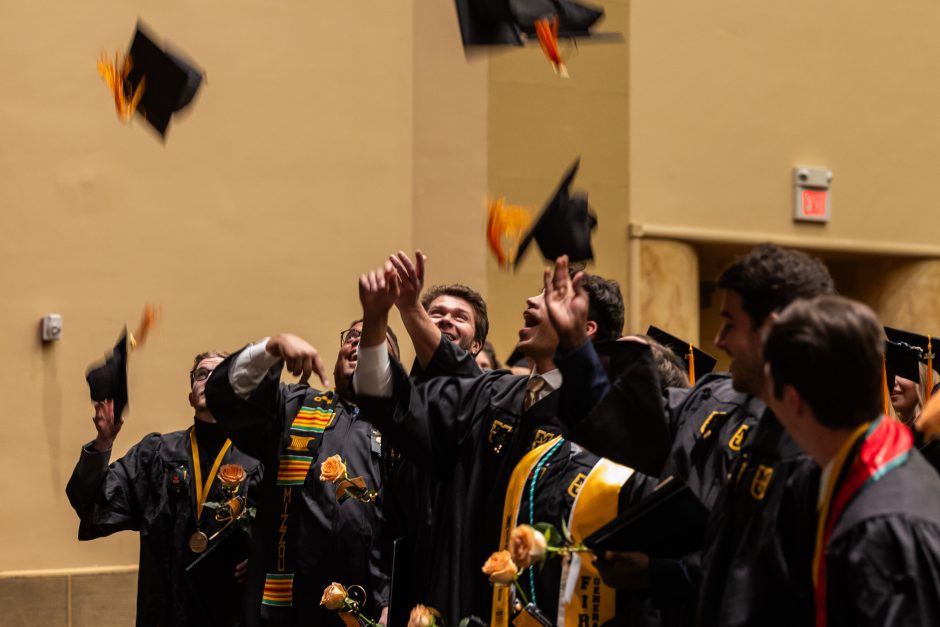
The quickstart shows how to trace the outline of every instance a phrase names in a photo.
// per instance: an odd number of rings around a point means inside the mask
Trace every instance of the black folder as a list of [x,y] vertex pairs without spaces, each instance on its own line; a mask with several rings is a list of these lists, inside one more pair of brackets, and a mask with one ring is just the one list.
[[627,509],[615,519],[584,539],[584,544],[596,554],[603,555],[603,551],[639,551],[655,557],[678,558],[701,549],[709,513],[707,509],[684,482],[671,476],[663,480],[650,495]]

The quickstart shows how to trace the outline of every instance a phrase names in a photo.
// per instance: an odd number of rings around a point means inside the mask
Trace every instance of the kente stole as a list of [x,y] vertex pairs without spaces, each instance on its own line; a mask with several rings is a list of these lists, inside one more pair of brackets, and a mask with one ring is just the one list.
[[334,417],[334,403],[337,399],[333,391],[313,397],[312,402],[308,396],[289,427],[289,444],[282,449],[279,459],[276,484],[281,510],[272,554],[268,558],[262,601],[262,616],[267,619],[274,619],[293,604],[293,585],[296,560],[296,527],[294,518],[299,497],[298,490],[302,489],[308,473],[316,458],[324,431],[333,425]]
[[[568,528],[574,542],[579,543],[591,533],[618,516],[619,490],[632,474],[633,470],[601,458],[590,471],[579,490],[569,515]],[[616,610],[616,591],[603,584],[597,571],[589,559],[582,559],[576,553],[563,568],[560,585],[562,600],[566,598],[565,591],[568,580],[575,581],[576,608],[565,602],[560,602],[556,624],[573,627],[581,625],[599,626],[614,618]],[[508,549],[510,534],[517,524],[519,511],[528,479],[543,457],[553,450],[562,438],[556,437],[527,453],[517,465],[511,476],[505,497],[501,526],[499,550]],[[510,586],[494,585],[490,627],[507,627],[510,619]]]
[[836,454],[819,509],[813,565],[813,579],[815,591],[816,627],[827,627],[827,595],[826,550],[836,525],[849,504],[863,491],[890,471],[909,460],[913,439],[909,429],[895,420],[883,416],[875,421],[864,424],[857,428]]

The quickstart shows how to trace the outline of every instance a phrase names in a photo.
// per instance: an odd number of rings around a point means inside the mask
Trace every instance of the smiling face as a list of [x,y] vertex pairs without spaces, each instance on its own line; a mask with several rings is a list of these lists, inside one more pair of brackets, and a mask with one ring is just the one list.
[[891,404],[898,416],[909,421],[915,417],[914,413],[918,403],[918,396],[915,382],[906,378],[896,376],[895,381],[890,398]]
[[476,322],[472,306],[466,300],[450,295],[440,295],[429,304],[427,311],[431,319],[445,337],[472,354],[477,354],[482,347],[479,341],[475,339],[476,329]]
[[734,389],[756,396],[761,396],[764,391],[764,368],[762,351],[763,337],[761,328],[755,328],[751,317],[743,310],[741,298],[736,292],[725,290],[721,312],[722,322],[714,343],[731,358],[730,372]]
[[544,292],[526,299],[527,306],[523,314],[524,327],[520,328],[518,333],[520,341],[517,347],[520,352],[534,361],[541,372],[540,362],[552,359],[558,347],[559,339],[557,334],[549,319],[545,305]]
[[333,375],[336,388],[338,392],[342,395],[348,390],[351,379],[356,367],[358,354],[358,348],[361,334],[362,322],[357,322],[348,329],[343,336],[343,340],[335,363]]
[[209,357],[200,361],[193,370],[191,391],[189,395],[189,400],[190,404],[194,409],[197,417],[208,422],[213,422],[215,421],[208,412],[205,396],[205,387],[209,376],[216,367],[223,361],[223,357]]

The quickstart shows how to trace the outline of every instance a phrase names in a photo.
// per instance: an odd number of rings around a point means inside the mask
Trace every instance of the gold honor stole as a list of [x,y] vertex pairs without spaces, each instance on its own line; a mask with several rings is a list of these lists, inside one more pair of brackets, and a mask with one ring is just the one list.
[[[567,526],[576,544],[618,515],[619,490],[633,473],[631,469],[601,458],[585,479],[573,504]],[[556,624],[577,627],[585,625],[598,626],[613,618],[616,610],[616,591],[603,584],[598,573],[589,560],[582,560],[576,553],[562,570],[561,585],[561,597],[565,598],[566,581],[577,575],[577,588],[580,610],[568,611],[568,603],[560,603]],[[527,480],[539,462],[562,438],[556,437],[526,454],[519,462],[511,475],[504,502],[499,549],[507,550],[510,534],[517,524],[518,514]],[[510,614],[510,586],[494,585],[490,627],[508,627]]]
[[316,458],[322,434],[331,426],[334,418],[334,411],[331,406],[336,396],[330,392],[315,397],[314,401],[321,404],[314,406],[302,406],[293,420],[289,429],[290,443],[281,453],[278,466],[277,485],[281,492],[281,505],[280,523],[277,529],[276,554],[270,564],[274,571],[266,574],[261,605],[271,608],[292,606],[293,578],[293,556],[289,555],[288,526],[292,509],[293,493],[295,488],[304,484],[309,470]]

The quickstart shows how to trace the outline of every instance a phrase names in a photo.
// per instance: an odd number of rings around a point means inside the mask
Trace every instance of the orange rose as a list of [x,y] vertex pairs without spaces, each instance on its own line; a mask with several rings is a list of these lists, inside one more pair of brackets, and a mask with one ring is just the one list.
[[509,550],[512,560],[521,571],[534,563],[538,563],[545,555],[547,543],[543,534],[529,525],[520,525],[511,532],[509,543]]
[[231,490],[237,488],[246,477],[246,471],[240,464],[227,464],[220,467],[217,477],[224,488]]
[[338,454],[330,457],[321,464],[321,469],[320,480],[334,482],[344,477],[346,473],[346,467],[341,458]]
[[517,574],[517,568],[512,559],[509,551],[503,550],[492,554],[482,568],[483,573],[489,576],[489,582],[507,585],[514,580]]
[[344,586],[333,581],[324,591],[320,604],[331,610],[338,610],[342,608],[348,595]]
[[407,626],[408,627],[435,627],[436,623],[436,618],[435,614],[436,610],[429,608],[422,604],[418,604],[412,609]]

